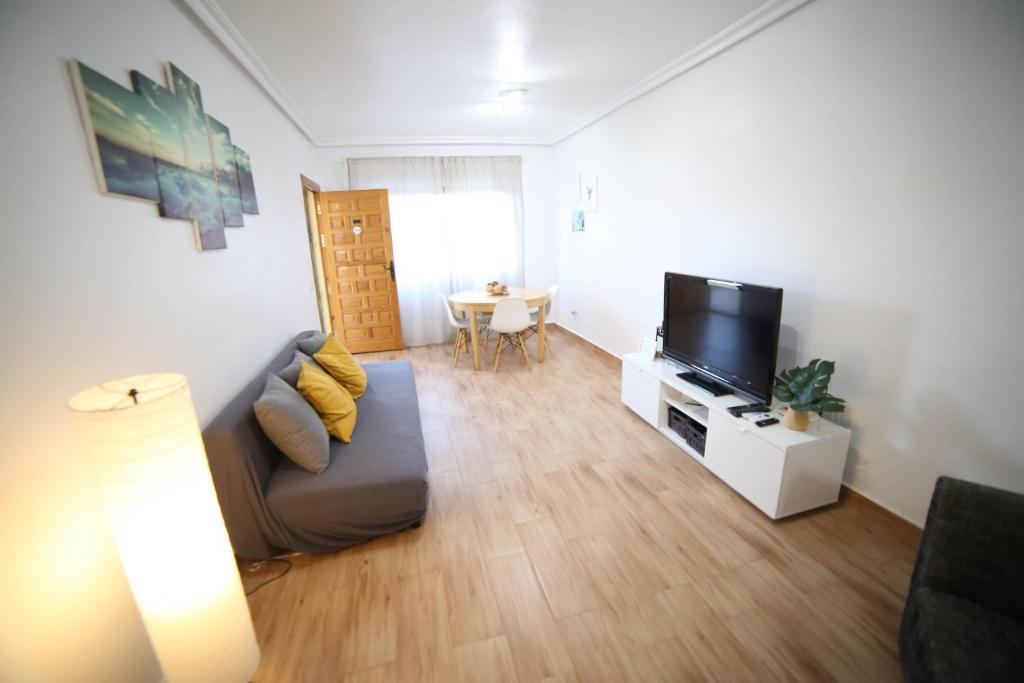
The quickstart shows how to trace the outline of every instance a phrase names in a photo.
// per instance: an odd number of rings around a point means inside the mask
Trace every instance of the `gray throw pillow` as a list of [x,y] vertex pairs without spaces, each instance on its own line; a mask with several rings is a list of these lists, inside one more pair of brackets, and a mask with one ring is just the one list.
[[302,352],[310,356],[320,351],[327,339],[327,335],[321,332],[304,339],[297,342],[298,349]]
[[323,472],[329,464],[329,437],[324,424],[316,412],[299,393],[278,376],[268,375],[263,393],[253,406],[256,417],[264,432],[276,447],[299,466],[315,474]]
[[288,366],[277,373],[277,376],[284,380],[292,389],[297,389],[297,384],[301,368],[301,362],[304,362],[315,365],[315,361],[308,355],[296,350],[294,354],[292,362]]

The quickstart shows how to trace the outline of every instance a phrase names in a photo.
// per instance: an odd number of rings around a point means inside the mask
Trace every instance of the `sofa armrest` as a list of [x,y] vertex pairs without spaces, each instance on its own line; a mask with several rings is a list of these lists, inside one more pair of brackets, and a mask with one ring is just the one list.
[[911,583],[911,599],[916,588],[923,587],[956,595],[1016,619],[1024,621],[1024,581],[1022,575],[1024,564],[1024,495],[947,477],[940,477],[936,484]]

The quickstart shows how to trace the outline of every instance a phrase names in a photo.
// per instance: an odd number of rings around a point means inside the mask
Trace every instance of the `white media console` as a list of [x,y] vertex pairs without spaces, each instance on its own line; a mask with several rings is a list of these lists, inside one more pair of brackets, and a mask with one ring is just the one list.
[[[683,368],[659,358],[651,362],[634,352],[622,355],[621,397],[624,403],[673,443],[708,469],[771,518],[776,519],[832,503],[838,500],[850,439],[850,431],[824,419],[814,420],[804,432],[790,430],[780,423],[761,428],[746,419],[733,417],[726,409],[751,402],[736,395],[715,397],[699,387],[676,377]],[[708,429],[703,457],[669,427],[668,414],[669,405]]]

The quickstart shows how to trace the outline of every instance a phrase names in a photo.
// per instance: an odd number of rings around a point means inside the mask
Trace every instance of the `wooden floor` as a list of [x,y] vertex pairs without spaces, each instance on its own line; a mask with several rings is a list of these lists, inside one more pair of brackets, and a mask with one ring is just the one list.
[[[774,523],[627,410],[619,401],[619,364],[562,332],[550,335],[553,357],[530,370],[510,352],[498,373],[472,371],[470,358],[451,368],[450,347],[425,347],[397,353],[359,356],[362,361],[409,358],[415,366],[430,470],[431,504],[424,526],[328,556],[294,556],[292,572],[249,598],[262,653],[257,681],[520,681],[885,681],[898,680],[897,626],[920,532],[857,496],[847,494],[837,506]],[[280,570],[270,566],[242,576],[248,588]]]

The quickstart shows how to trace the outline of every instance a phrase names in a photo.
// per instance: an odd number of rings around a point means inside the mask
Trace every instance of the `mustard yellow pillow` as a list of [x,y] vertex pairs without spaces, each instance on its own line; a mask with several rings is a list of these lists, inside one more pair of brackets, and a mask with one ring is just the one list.
[[302,362],[297,385],[298,390],[315,410],[324,424],[328,433],[345,443],[349,443],[356,424],[357,415],[355,401],[345,388],[340,385],[322,370],[307,362]]
[[314,360],[332,377],[345,388],[354,399],[358,399],[365,393],[367,386],[367,376],[365,371],[358,363],[344,345],[333,336],[329,336],[319,351],[313,355]]

